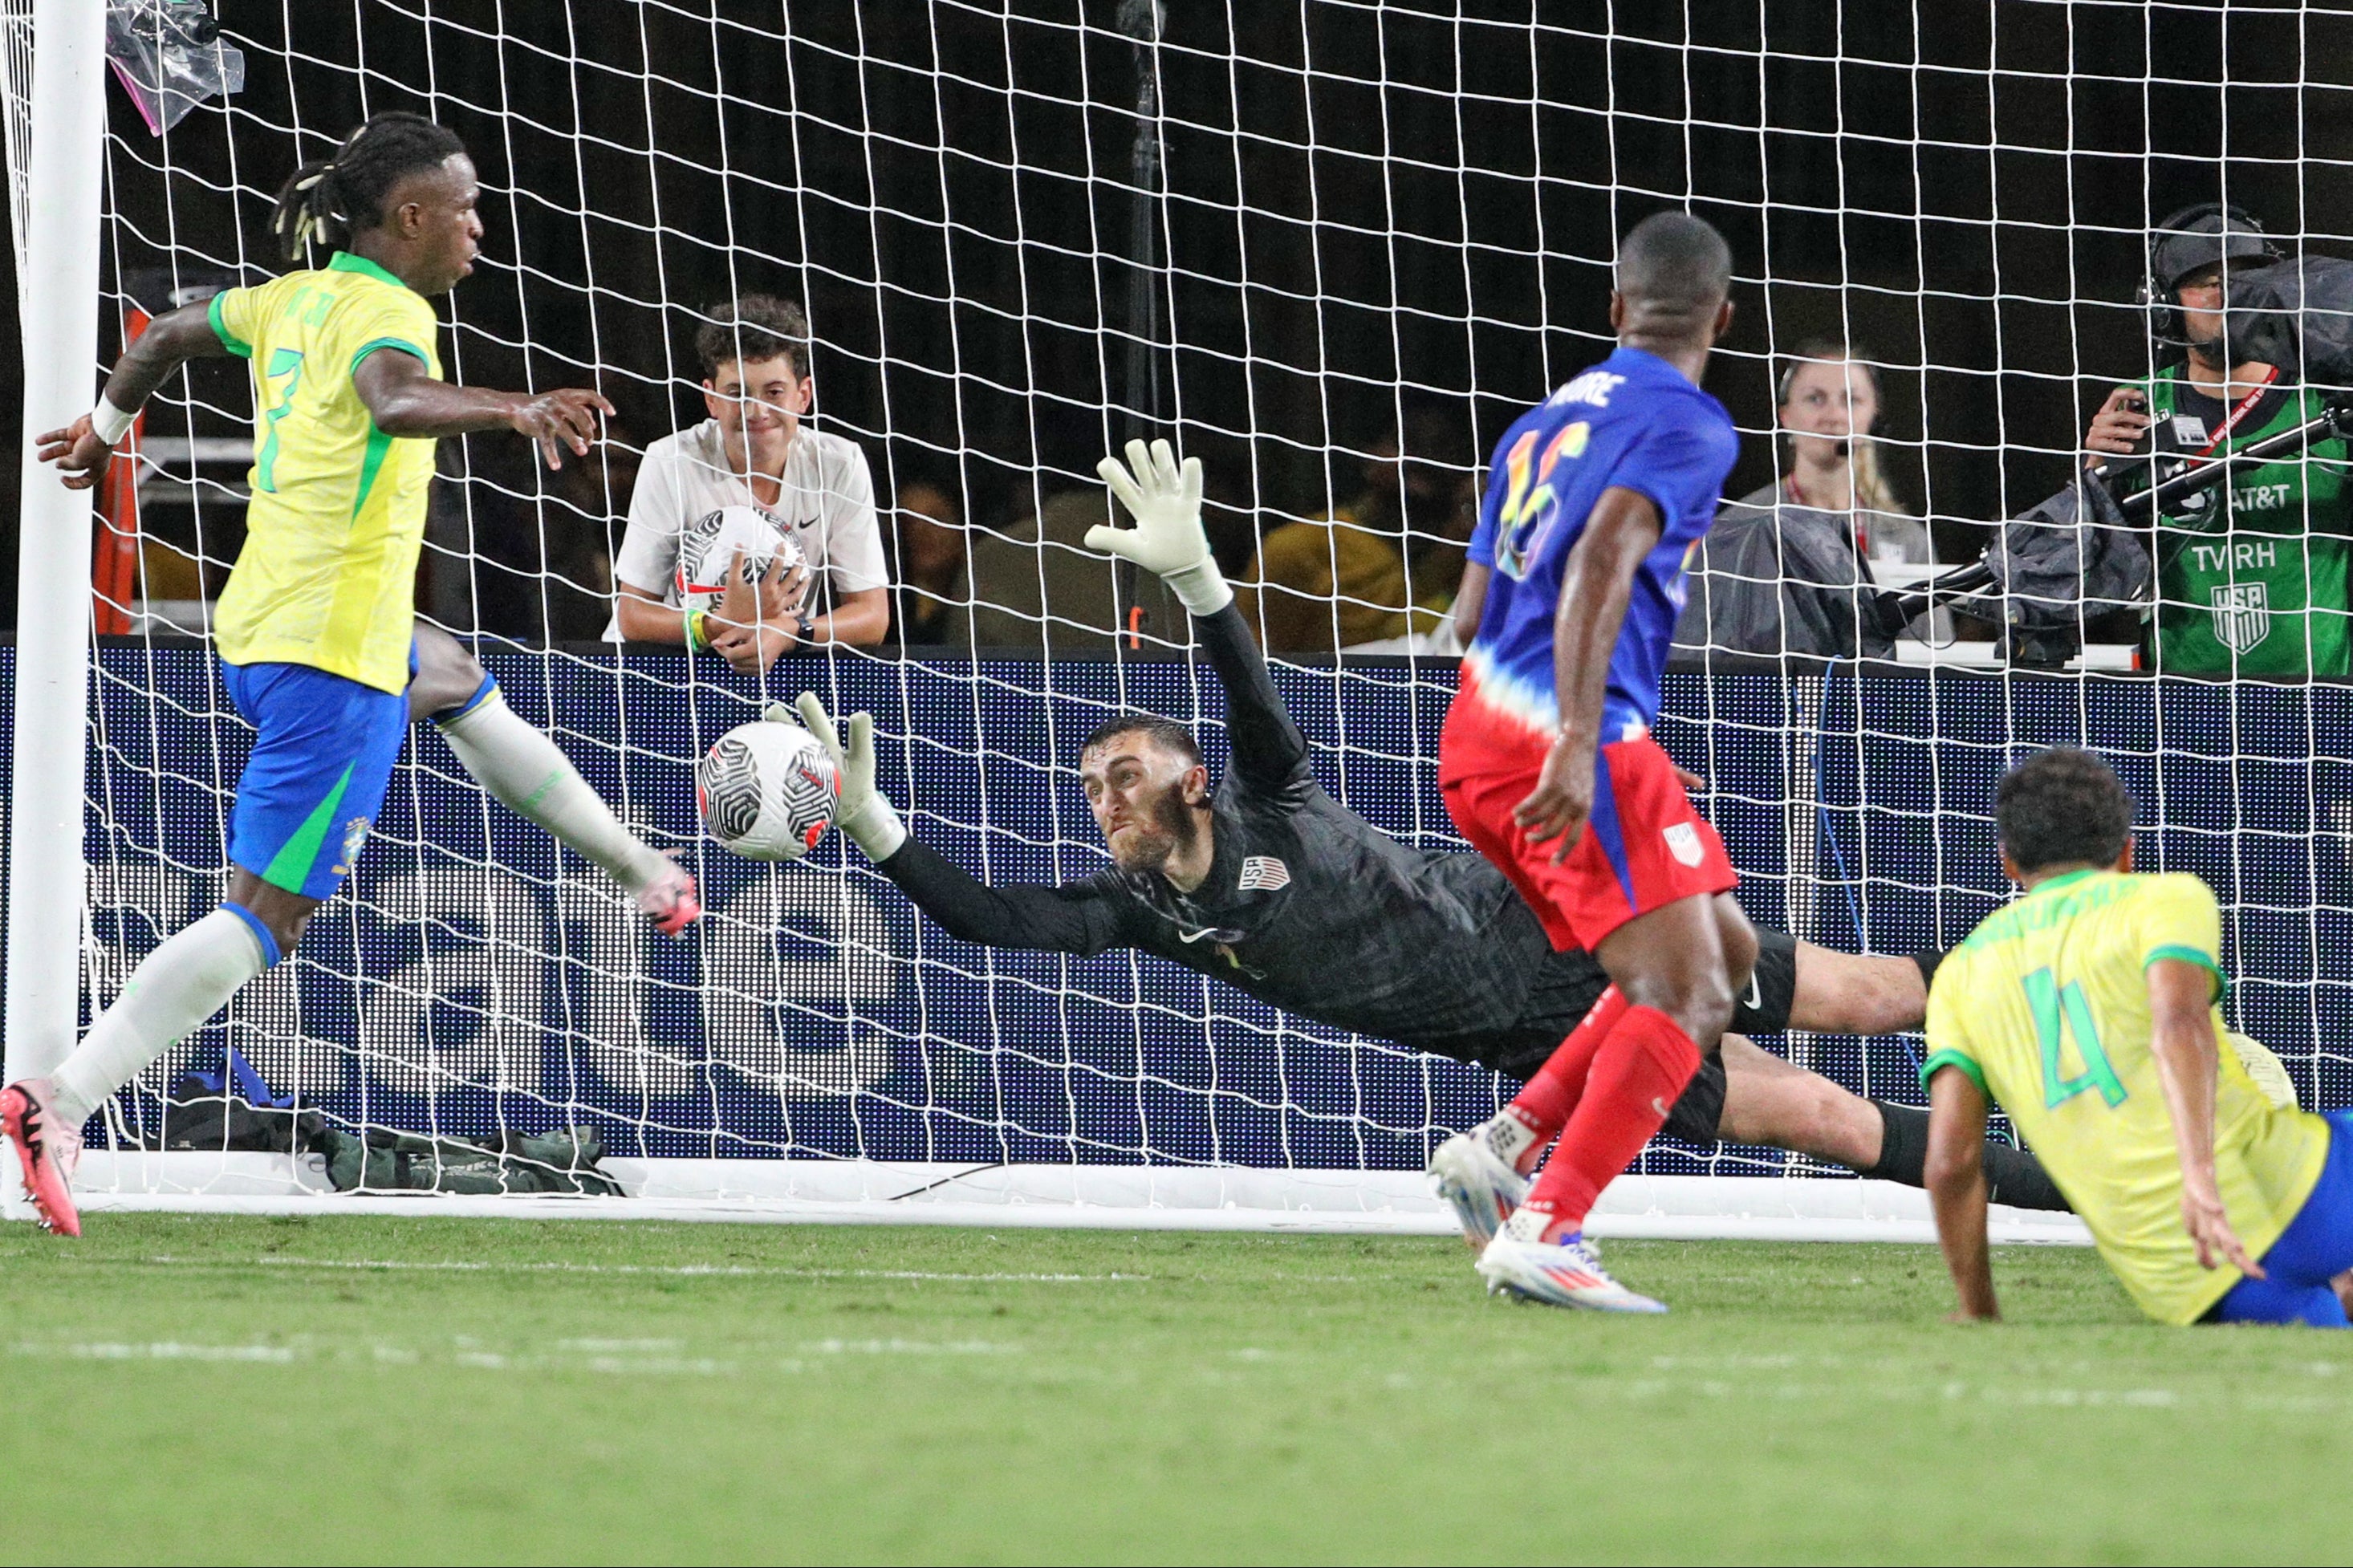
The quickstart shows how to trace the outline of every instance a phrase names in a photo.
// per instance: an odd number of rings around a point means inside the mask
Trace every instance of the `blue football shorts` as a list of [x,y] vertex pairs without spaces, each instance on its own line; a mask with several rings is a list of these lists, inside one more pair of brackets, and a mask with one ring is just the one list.
[[2242,1278],[2208,1315],[2206,1321],[2225,1322],[2303,1323],[2316,1327],[2348,1328],[2348,1317],[2327,1281],[2353,1267],[2353,1111],[2327,1114],[2331,1138],[2323,1173],[2293,1221],[2260,1259],[2266,1279]]
[[408,699],[311,667],[288,663],[224,664],[223,680],[238,712],[259,731],[237,788],[228,845],[231,862],[279,889],[323,900],[350,875],[377,815],[408,728]]

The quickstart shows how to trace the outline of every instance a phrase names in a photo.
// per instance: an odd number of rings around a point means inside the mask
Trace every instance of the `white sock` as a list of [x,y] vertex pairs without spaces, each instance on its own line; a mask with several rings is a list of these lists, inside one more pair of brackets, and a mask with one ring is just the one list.
[[633,895],[655,881],[670,865],[666,858],[639,840],[625,826],[549,737],[526,723],[494,689],[478,706],[457,719],[439,721],[441,732],[462,764],[487,792],[514,811],[547,829],[555,838],[600,865]]
[[1538,1134],[1528,1127],[1507,1107],[1473,1131],[1473,1135],[1482,1139],[1491,1150],[1504,1163],[1523,1174],[1527,1173],[1526,1167],[1534,1163],[1534,1154],[1540,1152]]
[[57,1117],[63,1125],[77,1127],[100,1104],[137,1073],[210,1018],[245,984],[261,973],[270,954],[248,916],[221,907],[169,938],[138,964],[115,1002],[100,1016],[65,1063],[52,1074]]

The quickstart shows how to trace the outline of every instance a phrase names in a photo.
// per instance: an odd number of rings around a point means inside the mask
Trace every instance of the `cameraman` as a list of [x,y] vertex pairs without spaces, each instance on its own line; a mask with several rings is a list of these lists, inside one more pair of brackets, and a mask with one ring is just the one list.
[[[2227,484],[2185,496],[2157,518],[2154,548],[2158,599],[2151,642],[2155,668],[2175,674],[2300,678],[2353,676],[2353,495],[2347,487],[2348,443],[2339,437],[2314,444],[2305,453],[2234,474]],[[2319,416],[2322,400],[2267,363],[2234,360],[2225,341],[2223,301],[2226,269],[2247,270],[2281,258],[2258,220],[2235,205],[2207,204],[2171,214],[2155,230],[2143,296],[2159,355],[2170,359],[2147,383],[2116,387],[2095,414],[2085,439],[2088,464],[2106,464],[2110,489],[2120,501],[2183,469],[2189,458],[2221,457]]]

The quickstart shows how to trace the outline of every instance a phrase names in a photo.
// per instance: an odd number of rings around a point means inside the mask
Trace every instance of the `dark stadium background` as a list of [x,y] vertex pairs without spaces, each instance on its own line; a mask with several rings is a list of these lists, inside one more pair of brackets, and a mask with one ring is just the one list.
[[[2020,509],[2056,486],[2094,389],[2147,366],[2134,293],[2148,216],[2226,193],[2292,235],[2353,232],[2353,121],[2334,79],[2353,54],[2353,18],[2279,8],[2042,4],[1612,6],[1471,1],[1458,6],[1175,5],[1159,57],[1166,138],[1159,415],[1245,499],[1299,513],[1353,492],[1356,458],[1396,416],[1401,385],[1455,412],[1451,460],[1472,466],[1514,412],[1601,352],[1611,235],[1687,192],[1734,243],[1741,317],[1709,384],[1749,431],[1770,424],[1769,349],[1842,330],[1892,365],[1887,400],[1899,481],[1954,553],[1971,548],[1969,521]],[[248,83],[228,119],[201,110],[171,135],[172,181],[141,165],[159,146],[111,85],[116,209],[108,283],[164,264],[167,233],[224,262],[266,266],[265,201],[291,162],[287,123],[314,157],[368,110],[431,111],[467,136],[485,177],[490,261],[458,294],[452,372],[486,384],[600,384],[639,445],[693,416],[691,306],[756,288],[805,297],[816,326],[822,416],[869,443],[881,489],[917,476],[963,482],[975,521],[998,520],[1040,468],[1047,490],[1078,483],[1130,423],[1130,245],[1136,67],[1114,0],[686,5],[438,0],[337,6],[223,0],[223,24],[248,43]],[[487,498],[477,512],[484,629],[539,635],[538,574],[570,566],[590,518]],[[526,495],[539,483],[511,442],[476,440],[465,461]],[[200,397],[241,414],[240,365],[205,368]],[[1767,445],[1750,441],[1733,492],[1770,478]],[[0,561],[14,574],[13,508]]]

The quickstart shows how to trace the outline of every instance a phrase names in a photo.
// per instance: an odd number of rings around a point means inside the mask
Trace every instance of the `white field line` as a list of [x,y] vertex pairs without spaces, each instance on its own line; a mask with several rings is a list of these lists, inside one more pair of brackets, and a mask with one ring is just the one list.
[[321,1259],[266,1256],[249,1259],[189,1258],[173,1255],[154,1255],[136,1261],[149,1265],[211,1268],[256,1267],[374,1272],[533,1273],[689,1278],[769,1278],[827,1280],[890,1280],[924,1282],[1132,1283],[1151,1281],[1155,1276],[1131,1273],[1085,1274],[807,1268],[723,1265],[662,1266],[600,1265],[559,1261],[524,1262]]
[[322,1342],[301,1334],[286,1343],[209,1344],[177,1342],[16,1342],[7,1353],[26,1358],[126,1363],[164,1361],[281,1365],[323,1362],[409,1367],[429,1363],[484,1372],[583,1371],[617,1375],[733,1376],[748,1370],[797,1373],[810,1369],[809,1359],[848,1356],[921,1357],[1020,1354],[1024,1346],[979,1341],[936,1342],[903,1339],[822,1339],[776,1348],[794,1352],[782,1357],[734,1346],[740,1360],[687,1354],[684,1341],[666,1340],[561,1339],[548,1351],[489,1349],[470,1336],[455,1336],[448,1346],[421,1350],[380,1341]]
[[[689,1355],[687,1342],[670,1339],[557,1339],[548,1350],[494,1350],[471,1336],[452,1336],[447,1344],[420,1349],[375,1340],[332,1341],[298,1334],[286,1343],[205,1344],[176,1341],[16,1342],[5,1353],[25,1358],[124,1363],[170,1361],[240,1366],[336,1363],[402,1368],[430,1364],[485,1373],[586,1373],[636,1377],[737,1377],[763,1373],[794,1375],[819,1372],[829,1359],[857,1356],[918,1358],[1020,1355],[1026,1346],[993,1342],[830,1338],[769,1346],[724,1345],[733,1358]],[[2153,1412],[2216,1407],[2344,1415],[2350,1389],[2318,1393],[2239,1388],[2094,1387],[2000,1380],[1933,1382],[1900,1375],[1902,1364],[1827,1356],[1651,1357],[1651,1367],[1672,1375],[1583,1374],[1571,1380],[1576,1398],[1646,1404],[1697,1398],[1784,1405],[1844,1405],[1861,1399],[1910,1405],[1967,1402],[2000,1406]],[[1295,1360],[1289,1354],[1243,1346],[1227,1351],[1221,1360],[1251,1366]],[[1451,1388],[1453,1377],[1417,1377],[1391,1372],[1379,1380],[1391,1390]],[[1874,1375],[1813,1383],[1788,1381],[1785,1374],[1810,1368]],[[1206,1380],[1219,1384],[1249,1381],[1250,1372],[1209,1367]],[[2327,1380],[2340,1371],[2337,1363],[2317,1363],[2292,1370]],[[1718,1377],[1671,1374],[1720,1369]],[[1753,1374],[1783,1373],[1778,1381]]]
[[839,1355],[843,1354],[881,1355],[905,1354],[987,1354],[1019,1353],[1021,1346],[976,1341],[936,1342],[892,1339],[845,1340],[837,1338],[806,1342],[797,1348],[807,1353]]
[[[489,1349],[472,1336],[454,1336],[448,1347],[422,1351],[378,1341],[323,1344],[305,1334],[286,1344],[216,1345],[174,1342],[18,1342],[9,1351],[18,1356],[109,1362],[176,1361],[281,1365],[324,1361],[407,1367],[429,1362],[478,1372],[587,1372],[617,1375],[733,1376],[748,1370],[797,1373],[810,1370],[810,1357],[1018,1355],[1024,1346],[987,1342],[828,1338],[776,1347],[797,1352],[780,1359],[755,1352],[741,1360],[689,1355],[685,1342],[667,1339],[559,1339],[551,1352]],[[1815,1384],[1772,1383],[1734,1376],[1706,1378],[1605,1375],[1575,1379],[1579,1398],[1617,1397],[1639,1403],[1687,1397],[1837,1403],[1861,1397],[1915,1404],[1971,1400],[2013,1407],[2163,1409],[2219,1403],[2251,1407],[2342,1410],[2345,1400],[2253,1391],[2179,1391],[2165,1388],[2089,1388],[1952,1380],[1940,1384],[1904,1380]],[[1799,1357],[1688,1358],[1657,1357],[1653,1367],[1699,1366],[1715,1361],[1728,1371],[1787,1372]],[[1290,1359],[1253,1346],[1226,1352],[1230,1359],[1250,1363]],[[1390,1388],[1413,1388],[1419,1380],[1391,1373],[1382,1381]],[[1819,1357],[1824,1367],[1847,1365],[1838,1357]],[[1212,1381],[1232,1382],[1231,1374],[1212,1374]]]
[[78,1359],[110,1361],[178,1360],[206,1362],[237,1362],[284,1364],[295,1361],[297,1353],[290,1347],[261,1344],[236,1345],[211,1345],[170,1342],[93,1342],[47,1345],[26,1341],[12,1347],[14,1354],[37,1356],[61,1355]]

